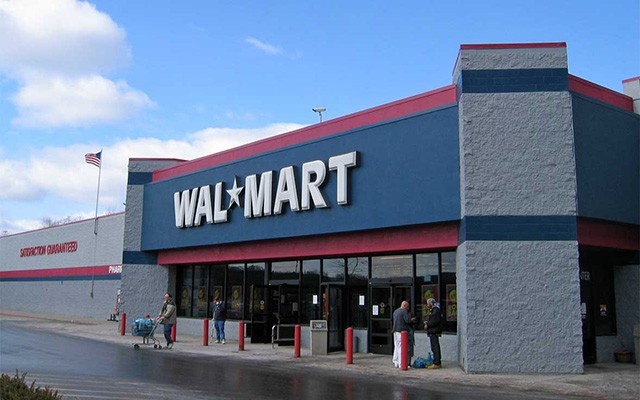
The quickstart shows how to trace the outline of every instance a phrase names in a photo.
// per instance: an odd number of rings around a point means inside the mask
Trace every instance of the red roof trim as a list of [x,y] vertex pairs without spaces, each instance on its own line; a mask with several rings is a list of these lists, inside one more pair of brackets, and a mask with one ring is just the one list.
[[621,82],[626,83],[628,82],[640,80],[640,76],[636,76],[636,77],[626,79]]
[[585,245],[618,249],[631,250],[640,250],[640,226],[631,224],[626,224],[600,220],[584,218],[578,218],[577,222],[578,244]]
[[153,172],[153,181],[162,180],[226,163],[292,145],[298,144],[360,127],[377,123],[441,106],[456,103],[456,92],[455,85],[450,85],[445,87],[355,113],[314,125],[261,140],[245,145],[190,161],[160,169]]
[[183,162],[188,161],[184,159],[172,158],[129,158],[129,161],[143,161],[147,162],[158,161],[166,161]]
[[550,42],[548,43],[522,43],[500,44],[462,44],[460,47],[461,50],[486,49],[507,49],[530,48],[566,48],[566,42]]
[[569,90],[598,100],[627,111],[633,112],[633,99],[630,97],[586,80],[573,75],[569,74]]
[[205,263],[240,262],[260,261],[280,259],[345,256],[395,252],[422,251],[452,248],[458,247],[458,222],[444,223],[361,232],[357,232],[320,236],[298,237],[258,242],[240,243],[189,249],[167,250],[158,252],[158,265]]

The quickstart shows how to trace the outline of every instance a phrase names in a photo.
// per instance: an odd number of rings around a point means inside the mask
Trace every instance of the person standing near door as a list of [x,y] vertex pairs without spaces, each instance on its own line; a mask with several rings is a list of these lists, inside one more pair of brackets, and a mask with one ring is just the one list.
[[393,312],[392,319],[392,325],[394,345],[393,360],[395,368],[400,368],[401,358],[401,331],[410,331],[410,325],[411,319],[408,311],[409,307],[409,303],[406,301],[402,301],[401,306]]
[[441,350],[439,341],[439,337],[443,330],[442,323],[442,319],[440,307],[436,300],[430,297],[427,301],[427,306],[430,310],[430,314],[427,321],[425,321],[424,327],[429,337],[430,341],[431,349],[433,353],[434,360],[433,364],[427,367],[429,369],[437,369],[441,368]]
[[216,339],[215,343],[226,343],[224,327],[226,319],[226,306],[224,302],[220,298],[216,297],[214,300],[213,315],[214,325],[216,333]]

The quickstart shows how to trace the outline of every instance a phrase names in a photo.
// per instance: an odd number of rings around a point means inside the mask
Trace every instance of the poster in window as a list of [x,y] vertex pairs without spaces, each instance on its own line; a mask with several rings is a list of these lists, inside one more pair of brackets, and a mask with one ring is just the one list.
[[204,286],[200,286],[197,291],[196,306],[198,310],[198,311],[207,313],[206,312],[207,302],[206,287]]
[[427,300],[430,298],[434,298],[437,302],[439,299],[439,292],[437,284],[428,284],[421,286],[422,300],[422,316],[423,320],[427,320],[429,315],[429,310],[427,306]]
[[183,287],[181,292],[180,293],[180,310],[184,312],[190,309],[191,307],[191,293],[189,293],[189,288]]
[[236,286],[232,286],[230,304],[228,308],[229,315],[235,318],[240,318],[242,310],[243,303],[242,298],[243,300],[243,287],[240,285]]
[[453,322],[457,321],[457,292],[455,284],[447,284],[445,292],[446,292],[446,321],[453,321]]
[[213,299],[218,298],[223,299],[223,295],[222,297],[223,291],[223,287],[221,286],[213,286],[212,289],[212,297]]

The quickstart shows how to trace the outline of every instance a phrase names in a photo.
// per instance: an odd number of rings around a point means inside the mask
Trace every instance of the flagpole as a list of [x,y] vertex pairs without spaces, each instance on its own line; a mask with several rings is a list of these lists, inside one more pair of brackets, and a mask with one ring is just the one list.
[[99,167],[99,171],[98,182],[96,200],[95,214],[94,229],[94,234],[97,235],[98,231],[98,205],[99,201],[100,185],[101,179],[102,157],[102,148],[99,153],[101,157]]

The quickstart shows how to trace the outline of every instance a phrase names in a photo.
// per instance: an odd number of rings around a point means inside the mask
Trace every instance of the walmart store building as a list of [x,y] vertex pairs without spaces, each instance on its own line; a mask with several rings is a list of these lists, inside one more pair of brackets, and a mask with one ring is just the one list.
[[[237,321],[246,320],[252,342],[270,342],[272,326],[302,324],[306,346],[310,320],[327,319],[329,350],[343,350],[344,328],[355,327],[359,352],[391,353],[391,313],[407,298],[421,328],[427,297],[439,299],[446,320],[442,356],[468,372],[582,373],[584,363],[611,361],[615,350],[633,347],[633,326],[640,323],[639,194],[640,77],[625,81],[625,96],[569,74],[565,43],[461,46],[454,70],[452,85],[192,161],[130,159],[125,214],[109,217],[123,223],[105,245],[123,249],[111,262],[123,266],[117,281],[130,316],[157,312],[165,290],[174,292],[179,311],[178,332],[200,333],[215,296],[225,297],[229,309],[228,336],[237,335]],[[21,296],[34,296],[35,290],[66,290],[60,282],[43,280],[21,267],[21,258],[2,266],[2,307],[17,306]],[[30,237],[56,231],[73,229],[73,225],[1,238],[2,252],[14,253],[29,245]],[[416,331],[416,354],[428,352],[428,339],[423,330]],[[115,290],[110,280],[95,281],[95,274],[90,282]],[[23,289],[10,300],[4,293],[18,285]],[[94,236],[93,221],[86,221],[85,235]],[[112,308],[113,296],[107,296],[104,315]]]

